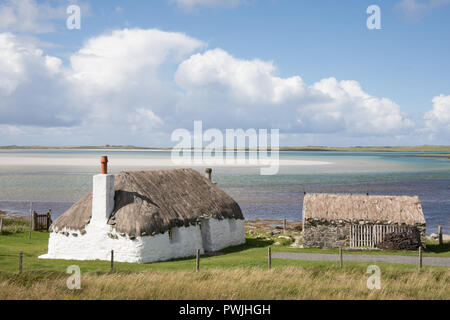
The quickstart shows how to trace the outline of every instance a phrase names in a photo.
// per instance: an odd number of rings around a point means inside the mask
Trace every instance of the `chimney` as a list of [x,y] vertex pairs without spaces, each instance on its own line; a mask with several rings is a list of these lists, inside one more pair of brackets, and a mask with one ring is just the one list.
[[108,160],[107,156],[102,156],[100,161],[101,163],[101,174],[107,174],[107,166]]
[[107,227],[107,222],[114,208],[114,197],[115,193],[114,184],[114,175],[107,173],[107,164],[108,160],[107,156],[102,156],[100,160],[101,164],[101,173],[94,176],[93,179],[93,190],[92,215],[90,224],[94,226],[105,228]]
[[212,169],[210,168],[206,168],[205,171],[205,175],[207,179],[211,181],[212,180],[211,177]]

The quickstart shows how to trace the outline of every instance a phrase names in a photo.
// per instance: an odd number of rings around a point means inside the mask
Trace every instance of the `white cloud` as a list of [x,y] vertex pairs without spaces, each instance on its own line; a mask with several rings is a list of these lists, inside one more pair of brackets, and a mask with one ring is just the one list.
[[192,56],[180,65],[176,74],[176,81],[184,90],[193,92],[193,91],[206,89],[215,90],[229,94],[244,102],[253,103],[281,103],[299,96],[304,90],[304,84],[300,76],[284,79],[274,76],[275,68],[272,62],[266,62],[259,60],[244,60],[236,59],[223,50],[217,49],[208,51],[203,54],[197,54]]
[[[387,145],[396,137],[404,137],[414,131],[415,125],[396,103],[387,98],[373,96],[364,91],[357,81],[339,81],[332,77],[307,85],[300,76],[282,77],[278,75],[276,65],[269,61],[238,59],[222,49],[207,50],[201,53],[195,52],[205,47],[203,42],[180,33],[155,30],[125,29],[118,30],[89,39],[70,59],[70,65],[64,66],[59,58],[47,55],[35,44],[24,41],[9,33],[0,34],[0,132],[12,143],[17,144],[20,136],[23,140],[22,144],[105,144],[170,145],[170,132],[176,128],[192,128],[193,120],[204,120],[204,128],[280,128],[283,135],[321,138],[320,143],[330,144],[337,136],[342,141],[356,141],[364,135],[364,141],[385,141]],[[434,98],[435,106],[427,115],[429,128],[448,127],[448,118],[443,117],[448,102]]]
[[179,103],[179,110],[185,110],[184,119],[194,116],[199,119],[206,118],[211,125],[222,128],[228,126],[245,125],[263,128],[281,128],[286,132],[305,132],[330,133],[339,132],[351,135],[383,135],[402,132],[414,126],[412,121],[402,114],[399,106],[387,98],[374,97],[364,92],[357,81],[338,81],[334,78],[324,79],[308,87],[299,76],[285,78],[277,77],[274,63],[257,60],[244,60],[235,58],[223,50],[217,49],[192,56],[180,65],[176,74],[176,82],[185,92],[185,99]]
[[69,96],[70,88],[65,80],[65,71],[62,67],[61,60],[55,57],[45,55],[42,50],[10,33],[0,33],[0,124],[21,124],[47,126],[73,125],[80,120]]
[[[179,94],[173,87],[172,79],[165,79],[164,75],[171,66],[175,66],[184,58],[194,51],[203,47],[204,43],[196,39],[189,37],[182,33],[168,32],[152,29],[148,30],[138,29],[125,29],[111,32],[111,33],[92,38],[76,53],[71,56],[71,75],[70,80],[74,87],[78,88],[80,102],[90,107],[89,113],[84,116],[84,123],[88,126],[92,123],[106,123],[105,131],[111,131],[108,125],[115,128],[124,127],[132,129],[132,133],[140,130],[141,134],[153,133],[165,124],[169,125],[177,121],[173,117],[174,110]],[[152,106],[145,108],[141,106]]]
[[137,108],[133,113],[128,116],[128,123],[130,124],[131,128],[134,132],[138,132],[147,131],[157,128],[161,128],[164,124],[164,122],[161,118],[154,114],[153,110],[142,108]]
[[403,0],[397,4],[396,7],[409,18],[416,19],[420,18],[420,17],[434,9],[436,9],[450,4],[450,0]]
[[441,134],[444,139],[449,136],[450,132],[450,95],[441,95],[433,98],[432,100],[433,104],[433,108],[424,115],[424,117],[426,124],[426,129],[433,135],[437,135]]
[[332,132],[343,131],[350,135],[385,135],[404,132],[414,126],[413,121],[401,113],[400,106],[387,98],[379,97],[374,97],[363,91],[359,83],[355,81],[338,81],[334,78],[328,78],[314,84],[309,89],[320,92],[327,98],[327,101],[309,104],[300,110],[301,123],[307,127],[309,132],[313,132],[315,128],[322,132],[326,130]]
[[39,3],[34,0],[7,0],[2,4],[0,6],[0,30],[21,32],[42,33],[53,32],[55,29],[52,21],[58,19],[64,19],[66,16],[65,7],[61,6],[54,7],[47,3]]
[[113,31],[112,33],[92,38],[76,53],[70,58],[73,71],[73,78],[88,90],[116,90],[121,88],[125,85],[133,84],[137,85],[146,78],[154,78],[158,67],[168,59],[178,61],[187,54],[203,46],[202,42],[180,33],[162,31],[154,29],[145,30],[141,29],[126,29]]

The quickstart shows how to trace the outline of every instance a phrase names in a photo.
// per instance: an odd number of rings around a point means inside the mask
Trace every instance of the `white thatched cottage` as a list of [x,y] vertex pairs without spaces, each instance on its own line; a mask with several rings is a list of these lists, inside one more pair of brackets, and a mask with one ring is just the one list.
[[216,251],[227,247],[241,244],[245,242],[243,223],[244,219],[240,207],[235,201],[208,179],[191,169],[181,169],[123,172],[116,175],[107,174],[106,164],[107,158],[102,156],[102,174],[93,176],[93,192],[82,199],[55,220],[50,229],[48,253],[39,257],[48,259],[99,260],[110,260],[110,252],[114,249],[114,260],[124,262],[134,262],[143,263],[195,255],[197,248],[202,252]]
[[425,243],[425,234],[426,224],[419,198],[415,196],[383,196],[340,194],[305,194],[303,205],[303,246],[310,247],[332,248],[337,247],[383,247],[382,245],[389,237],[393,249],[397,247],[413,248]]

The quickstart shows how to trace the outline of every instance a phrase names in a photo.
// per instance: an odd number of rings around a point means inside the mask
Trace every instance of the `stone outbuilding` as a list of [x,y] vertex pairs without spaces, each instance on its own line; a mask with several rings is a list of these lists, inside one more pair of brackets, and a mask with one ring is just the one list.
[[306,194],[303,203],[303,247],[335,248],[340,247],[376,247],[382,243],[387,234],[401,234],[406,239],[412,239],[417,242],[416,246],[425,245],[425,238],[426,224],[420,201],[417,196],[391,196],[336,194]]
[[48,253],[39,258],[54,259],[85,260],[109,260],[113,249],[115,261],[145,263],[195,255],[198,248],[201,253],[215,251],[228,247],[245,243],[244,224],[244,217],[238,204],[229,196],[209,179],[193,169],[179,169],[121,172],[116,175],[107,174],[106,157],[102,157],[102,174],[93,176],[93,192],[87,195],[59,217],[51,224]]

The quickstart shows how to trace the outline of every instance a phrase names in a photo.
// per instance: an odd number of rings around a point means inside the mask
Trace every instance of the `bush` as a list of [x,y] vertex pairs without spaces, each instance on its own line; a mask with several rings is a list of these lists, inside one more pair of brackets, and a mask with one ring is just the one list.
[[2,219],[2,230],[1,234],[5,235],[10,234],[20,233],[28,231],[30,227],[30,223],[28,219],[20,217],[16,218],[2,218],[0,216],[0,219]]

